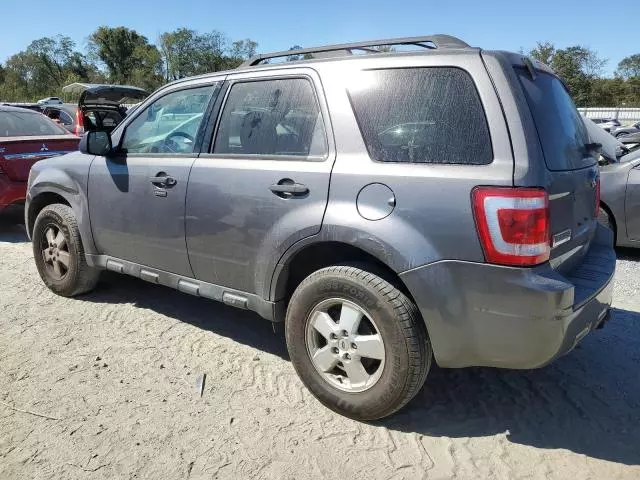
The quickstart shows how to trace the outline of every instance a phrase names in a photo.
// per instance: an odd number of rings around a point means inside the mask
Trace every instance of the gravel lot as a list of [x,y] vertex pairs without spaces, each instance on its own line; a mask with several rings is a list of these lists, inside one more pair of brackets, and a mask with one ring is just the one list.
[[[549,367],[533,371],[512,371],[478,368],[462,370],[433,369],[422,392],[403,412],[385,421],[363,425],[325,410],[303,387],[287,358],[282,334],[273,334],[271,325],[256,316],[127,277],[105,275],[97,291],[72,301],[52,295],[39,280],[22,228],[5,219],[0,222],[0,479],[227,478],[288,479],[323,478],[371,479],[526,478],[539,479],[640,478],[640,252],[619,252],[614,316],[605,329],[589,335],[576,350]],[[202,398],[196,386],[199,375],[207,374]]]

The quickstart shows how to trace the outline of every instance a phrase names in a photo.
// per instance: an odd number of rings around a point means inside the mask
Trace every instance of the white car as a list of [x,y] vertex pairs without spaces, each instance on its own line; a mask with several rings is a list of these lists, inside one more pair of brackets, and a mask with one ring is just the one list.
[[60,98],[56,97],[49,97],[36,101],[40,105],[56,105],[63,104],[62,100]]
[[614,118],[590,118],[590,120],[601,128],[608,132],[612,131],[611,130],[621,126],[620,122]]

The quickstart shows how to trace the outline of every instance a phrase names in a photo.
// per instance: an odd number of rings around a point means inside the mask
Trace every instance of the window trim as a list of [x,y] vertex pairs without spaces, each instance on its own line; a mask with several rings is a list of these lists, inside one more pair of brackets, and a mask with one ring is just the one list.
[[[223,159],[279,161],[325,162],[331,155],[331,145],[329,141],[329,126],[324,112],[322,107],[321,98],[317,90],[313,77],[309,75],[300,73],[295,74],[278,74],[271,76],[264,76],[245,78],[231,79],[227,80],[227,86],[220,106],[218,110],[216,120],[207,154],[207,158],[218,159]],[[228,100],[234,85],[243,83],[264,82],[276,80],[291,80],[294,79],[300,79],[308,81],[310,85],[317,104],[319,113],[322,119],[324,127],[324,141],[326,149],[326,153],[322,156],[313,156],[256,154],[238,154],[214,153],[215,145],[225,107],[227,106]]]
[[[135,116],[130,119],[119,134],[118,145],[118,150],[122,150],[122,145],[124,141],[128,130],[131,124],[139,117],[147,111],[150,106],[169,95],[179,92],[198,89],[206,87],[214,87],[203,111],[203,116],[195,138],[193,152],[184,153],[172,152],[126,152],[125,156],[135,158],[172,158],[179,157],[196,158],[201,154],[205,129],[208,123],[212,105],[222,89],[224,85],[224,78],[219,78],[210,82],[206,82],[197,84],[191,84],[182,88],[169,89],[161,95],[154,97],[153,100],[145,104],[144,107],[135,112]],[[216,92],[216,84],[220,85]]]
[[475,78],[468,70],[458,65],[410,65],[412,66],[384,67],[365,68],[358,71],[364,72],[377,71],[404,70],[445,69],[452,69],[459,70],[466,74],[471,80],[477,99],[482,107],[483,117],[487,130],[487,137],[490,148],[490,161],[487,163],[455,163],[433,162],[392,162],[379,160],[372,158],[360,121],[357,114],[349,88],[345,85],[345,91],[357,126],[368,157],[373,163],[388,165],[406,165],[426,167],[486,167],[493,164],[496,159],[496,152],[493,144],[491,128],[486,109]]

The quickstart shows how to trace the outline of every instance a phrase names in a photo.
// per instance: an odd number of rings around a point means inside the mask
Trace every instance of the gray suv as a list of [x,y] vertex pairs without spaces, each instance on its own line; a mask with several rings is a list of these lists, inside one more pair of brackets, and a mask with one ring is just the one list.
[[[605,322],[611,301],[615,259],[611,231],[598,224],[599,188],[597,152],[563,83],[545,66],[519,54],[473,48],[455,37],[439,35],[339,45],[257,56],[235,70],[181,80],[157,90],[111,133],[90,132],[83,138],[80,152],[36,163],[29,176],[26,221],[38,270],[45,284],[58,295],[73,296],[93,290],[102,269],[117,272],[252,311],[273,322],[285,321],[286,340],[292,363],[306,386],[326,406],[353,419],[370,420],[390,415],[405,405],[423,386],[433,359],[442,367],[486,366],[525,369],[540,367],[568,352],[588,333]],[[410,52],[380,52],[379,46],[412,47]],[[276,62],[295,54],[305,60]]]

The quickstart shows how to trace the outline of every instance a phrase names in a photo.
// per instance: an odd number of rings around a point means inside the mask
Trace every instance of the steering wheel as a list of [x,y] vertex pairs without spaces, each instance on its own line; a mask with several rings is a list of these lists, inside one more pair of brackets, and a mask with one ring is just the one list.
[[184,132],[178,131],[170,134],[164,139],[163,146],[163,151],[171,153],[184,153],[184,149],[180,147],[186,143],[183,141],[179,143],[172,138],[177,137],[182,138],[190,141],[191,145],[191,149],[193,149],[194,137]]

